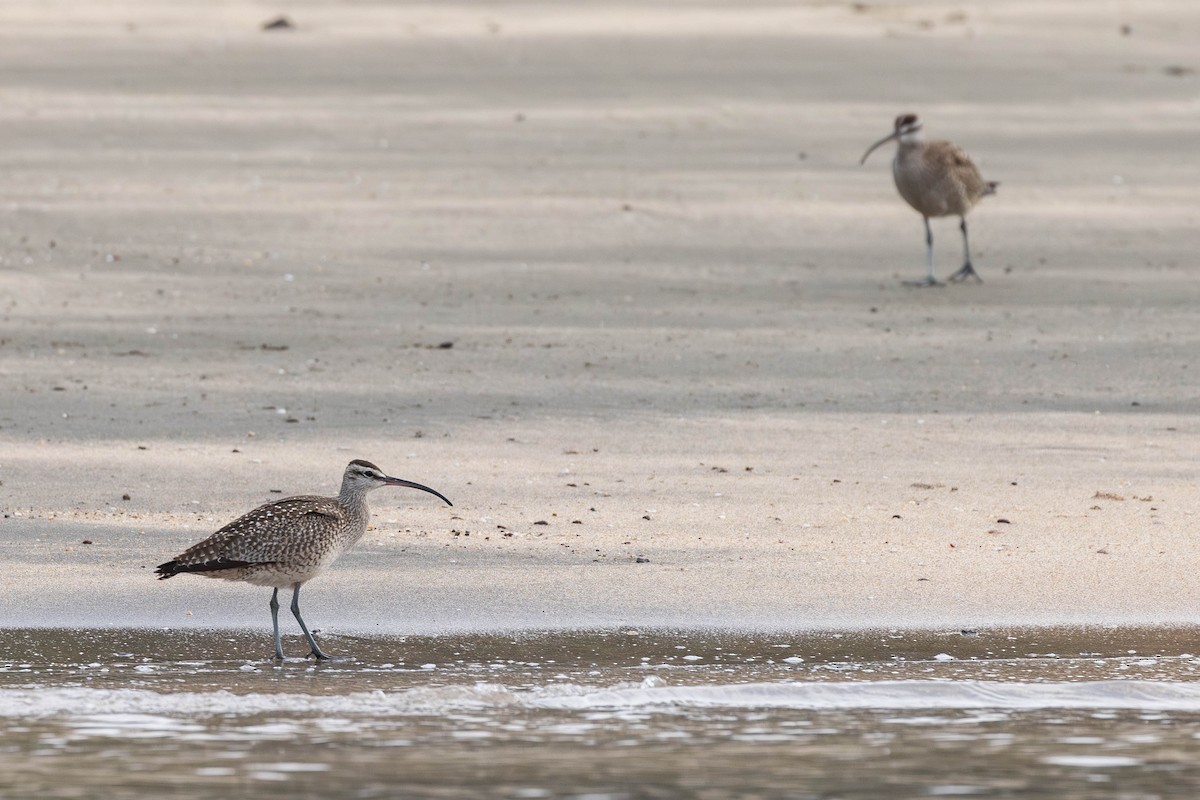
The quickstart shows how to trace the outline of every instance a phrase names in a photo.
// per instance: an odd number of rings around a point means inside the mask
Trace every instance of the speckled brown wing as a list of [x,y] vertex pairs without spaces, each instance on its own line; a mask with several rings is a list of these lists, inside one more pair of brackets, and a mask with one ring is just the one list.
[[989,192],[987,183],[970,157],[963,149],[947,141],[930,142],[930,146],[926,150],[926,158],[937,162],[930,165],[931,174],[941,175],[948,185],[943,189],[948,199],[947,212],[953,214],[964,214],[977,203],[979,199]]
[[308,561],[315,555],[312,551],[329,537],[319,535],[342,521],[343,510],[334,498],[315,496],[295,496],[261,506],[228,524],[156,570],[163,579],[182,572],[211,572],[284,562]]

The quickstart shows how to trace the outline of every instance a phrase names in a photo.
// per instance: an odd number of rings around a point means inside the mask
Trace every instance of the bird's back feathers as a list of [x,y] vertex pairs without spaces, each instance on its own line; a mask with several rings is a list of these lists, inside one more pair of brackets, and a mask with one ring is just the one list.
[[173,560],[157,567],[161,580],[182,572],[209,572],[282,562],[292,563],[319,559],[326,548],[334,545],[336,540],[327,533],[344,521],[345,510],[335,498],[316,496],[294,496],[261,506],[226,525],[205,539],[189,548]]

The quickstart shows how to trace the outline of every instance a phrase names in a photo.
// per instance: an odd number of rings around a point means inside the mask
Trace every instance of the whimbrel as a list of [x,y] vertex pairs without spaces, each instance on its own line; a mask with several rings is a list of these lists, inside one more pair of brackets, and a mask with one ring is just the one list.
[[926,233],[928,276],[923,280],[907,282],[913,285],[926,286],[939,285],[934,276],[933,238],[929,218],[959,215],[964,249],[964,265],[947,280],[957,282],[972,277],[977,281],[983,281],[971,264],[966,215],[982,197],[994,193],[998,184],[984,180],[978,169],[965,152],[951,142],[940,140],[926,141],[922,132],[923,124],[915,114],[902,114],[895,119],[893,133],[872,145],[861,158],[861,165],[876,148],[892,140],[898,140],[897,152],[893,162],[894,181],[901,196],[923,216]]
[[366,498],[370,491],[383,486],[409,487],[431,493],[451,505],[450,501],[436,490],[420,484],[386,475],[379,467],[365,460],[353,460],[346,466],[338,497],[296,496],[263,505],[230,523],[170,561],[157,566],[160,581],[185,572],[275,588],[269,602],[273,623],[275,658],[283,660],[278,615],[278,590],[283,587],[293,588],[291,610],[311,648],[311,655],[320,660],[327,659],[301,617],[298,600],[301,586],[319,574],[362,537],[367,529],[369,514]]

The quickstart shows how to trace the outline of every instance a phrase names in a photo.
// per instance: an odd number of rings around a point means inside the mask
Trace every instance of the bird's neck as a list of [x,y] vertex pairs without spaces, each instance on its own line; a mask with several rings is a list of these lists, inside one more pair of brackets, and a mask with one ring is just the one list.
[[925,144],[924,140],[908,141],[901,140],[898,145],[893,161],[893,171],[907,168],[910,164],[921,162],[921,155],[924,150]]
[[339,494],[338,500],[345,510],[345,514],[343,532],[340,537],[342,549],[351,547],[366,533],[370,519],[370,512],[367,504],[366,491],[352,491],[344,489]]
[[361,515],[364,519],[368,516],[367,496],[367,492],[360,489],[356,490],[344,484],[338,496],[339,503],[343,506],[353,515]]

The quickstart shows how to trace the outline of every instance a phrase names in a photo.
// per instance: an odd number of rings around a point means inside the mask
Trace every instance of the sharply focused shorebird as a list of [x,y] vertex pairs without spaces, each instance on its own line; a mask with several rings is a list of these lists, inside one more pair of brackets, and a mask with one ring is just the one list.
[[386,475],[379,467],[365,460],[353,460],[346,466],[338,497],[294,496],[263,505],[230,523],[170,561],[157,566],[160,581],[185,572],[274,588],[270,603],[273,624],[275,657],[283,661],[278,615],[278,590],[284,587],[293,588],[291,610],[311,648],[311,655],[320,660],[327,659],[301,617],[298,600],[301,587],[324,570],[365,534],[369,519],[367,493],[382,486],[408,487],[430,493],[453,505],[442,493],[423,485]]
[[971,262],[966,215],[982,197],[995,193],[998,183],[984,180],[978,169],[965,152],[949,141],[939,140],[926,141],[923,132],[923,124],[915,114],[902,114],[895,119],[893,132],[869,147],[860,162],[860,166],[876,148],[895,139],[899,145],[893,162],[894,181],[899,192],[906,202],[923,216],[926,233],[928,275],[924,280],[910,281],[910,285],[927,286],[939,285],[934,275],[933,238],[929,221],[931,217],[958,216],[963,239],[964,265],[947,280],[956,282],[971,278],[982,281]]

